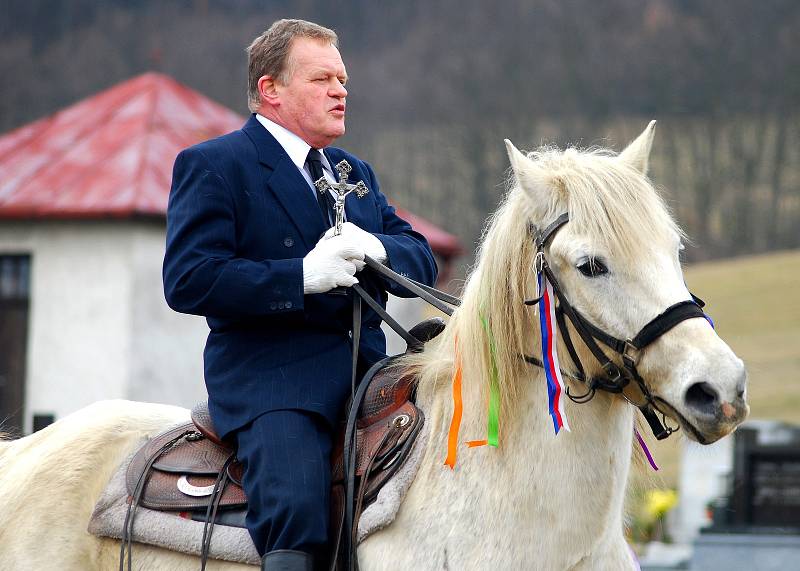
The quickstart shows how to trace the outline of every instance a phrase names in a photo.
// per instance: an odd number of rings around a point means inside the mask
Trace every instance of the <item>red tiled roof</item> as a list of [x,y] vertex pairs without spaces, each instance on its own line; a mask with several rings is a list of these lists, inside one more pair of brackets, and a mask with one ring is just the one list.
[[[165,75],[151,72],[138,76],[76,103],[54,114],[0,136],[0,218],[76,218],[127,217],[135,215],[164,216],[166,209],[174,158],[183,148],[242,127],[245,118]],[[433,249],[445,257],[461,253],[458,238],[417,216],[402,210],[402,216],[427,237]]]
[[241,116],[162,74],[146,73],[90,97],[47,117],[17,129],[0,138],[0,217],[37,218],[41,217],[74,218],[143,215],[161,215],[165,212],[174,158],[181,149],[201,141],[241,127],[244,121]]

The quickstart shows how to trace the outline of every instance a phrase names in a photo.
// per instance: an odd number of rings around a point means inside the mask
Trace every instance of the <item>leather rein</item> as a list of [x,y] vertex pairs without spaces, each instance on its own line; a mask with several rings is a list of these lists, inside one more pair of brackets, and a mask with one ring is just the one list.
[[[361,503],[361,498],[356,496],[355,482],[357,458],[355,454],[356,444],[356,426],[359,409],[365,397],[369,382],[375,369],[383,365],[385,361],[377,362],[367,373],[361,383],[357,385],[357,365],[361,326],[362,300],[379,315],[383,321],[405,340],[409,352],[421,352],[427,339],[418,339],[410,332],[406,330],[373,298],[357,283],[351,287],[357,295],[353,296],[352,354],[351,399],[345,426],[343,457],[345,491],[344,510],[344,531],[340,543],[335,547],[331,562],[331,571],[336,568],[339,548],[343,550],[344,562],[347,570],[357,570],[356,542],[357,508]],[[402,286],[449,316],[453,314],[453,306],[460,306],[461,300],[444,292],[400,275],[369,256],[365,256],[365,265],[384,277]],[[364,478],[369,474],[365,471]]]
[[[680,428],[667,426],[664,413],[656,407],[653,396],[637,369],[642,351],[682,321],[693,318],[708,318],[703,310],[705,304],[701,299],[690,293],[692,299],[679,302],[670,306],[646,324],[634,337],[623,340],[616,338],[591,323],[569,303],[545,256],[545,249],[553,235],[569,221],[569,213],[564,213],[540,232],[534,225],[530,227],[536,249],[535,270],[543,273],[551,285],[558,302],[555,312],[558,326],[571,359],[577,369],[577,373],[561,372],[572,378],[588,384],[588,390],[582,395],[572,395],[567,387],[566,395],[574,402],[581,404],[590,401],[599,390],[622,395],[627,401],[639,409],[658,441],[664,439]],[[566,322],[566,315],[583,342],[601,366],[606,376],[588,378],[575,349]],[[633,402],[622,392],[631,380],[635,381],[644,398],[642,403]],[[613,362],[599,346],[598,341],[621,357],[622,367]],[[542,367],[542,362],[535,357],[524,355],[525,362]],[[536,305],[541,298],[524,301],[525,305]],[[660,421],[656,412],[662,416]]]

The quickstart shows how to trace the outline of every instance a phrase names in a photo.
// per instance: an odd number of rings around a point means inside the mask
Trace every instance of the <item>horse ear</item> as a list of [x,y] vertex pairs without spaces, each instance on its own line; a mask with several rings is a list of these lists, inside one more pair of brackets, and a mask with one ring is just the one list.
[[536,195],[547,191],[548,187],[547,183],[539,169],[535,163],[521,152],[512,144],[510,140],[504,139],[510,163],[515,176],[521,188],[529,195],[533,198],[535,203],[545,203],[545,197]]
[[522,168],[528,160],[513,144],[510,140],[504,139],[510,163],[515,176],[519,177],[519,173],[524,169]]
[[652,120],[641,134],[622,151],[618,157],[621,161],[625,162],[646,176],[648,170],[649,156],[651,150],[656,121]]

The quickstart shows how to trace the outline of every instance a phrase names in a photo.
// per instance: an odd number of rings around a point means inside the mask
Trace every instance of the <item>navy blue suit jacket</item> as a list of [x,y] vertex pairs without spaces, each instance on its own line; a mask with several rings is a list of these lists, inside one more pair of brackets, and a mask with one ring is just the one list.
[[[350,392],[352,307],[350,297],[327,294],[303,295],[302,261],[327,228],[310,186],[281,146],[253,115],[242,129],[181,151],[175,162],[167,216],[167,238],[163,274],[166,302],[176,311],[206,316],[210,330],[204,353],[205,378],[212,417],[220,434],[225,436],[265,412],[287,408],[320,412],[334,427]],[[332,166],[344,158],[353,166],[349,182],[363,181],[371,191],[362,199],[348,194],[345,207],[347,220],[374,234],[384,245],[391,268],[414,279],[433,285],[437,268],[425,238],[399,217],[384,198],[370,165],[339,149],[329,148],[324,151]],[[359,350],[366,363],[375,362],[385,354],[385,341],[377,315],[365,306]],[[408,297],[408,291],[366,270],[356,276],[368,292],[385,305],[386,292]]]

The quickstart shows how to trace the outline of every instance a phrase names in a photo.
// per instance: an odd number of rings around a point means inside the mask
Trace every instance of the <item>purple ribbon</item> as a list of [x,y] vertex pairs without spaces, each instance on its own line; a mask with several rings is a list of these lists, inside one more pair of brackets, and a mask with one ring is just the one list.
[[634,433],[639,443],[647,458],[650,465],[654,471],[658,471],[659,469],[654,460],[645,442],[636,428],[634,428]]

